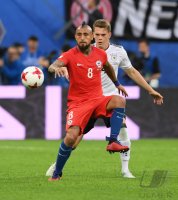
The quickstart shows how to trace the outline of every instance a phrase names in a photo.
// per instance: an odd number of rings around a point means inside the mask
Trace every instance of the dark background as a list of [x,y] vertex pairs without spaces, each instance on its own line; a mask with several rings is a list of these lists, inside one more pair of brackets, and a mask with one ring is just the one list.
[[[127,105],[126,114],[135,122],[140,126],[141,138],[164,138],[178,137],[178,89],[174,88],[170,89],[161,89],[157,90],[164,96],[164,104],[161,106],[157,106],[153,104],[152,99],[145,91],[141,90],[141,95],[140,99],[136,100],[127,100]],[[26,132],[27,130],[26,138],[44,138],[44,133],[45,121],[44,123],[45,115],[45,92],[44,88],[40,88],[36,90],[27,90],[26,99],[23,100],[19,99],[0,99],[0,105],[4,108],[26,126]],[[65,133],[66,109],[67,90],[63,89],[62,95],[63,101],[62,110],[63,136]],[[97,121],[97,125],[103,125],[101,121]]]

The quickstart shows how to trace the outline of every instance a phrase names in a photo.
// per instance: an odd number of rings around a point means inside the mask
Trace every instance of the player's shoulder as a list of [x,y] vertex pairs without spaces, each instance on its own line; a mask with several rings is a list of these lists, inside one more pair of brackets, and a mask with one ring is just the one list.
[[106,53],[109,54],[119,54],[121,56],[125,56],[127,53],[124,47],[120,45],[112,44],[111,43],[109,47],[106,51]]
[[72,48],[67,51],[62,54],[64,55],[74,55],[78,53],[77,49],[78,48],[74,47]]
[[72,60],[75,56],[76,58],[77,51],[75,47],[74,47],[70,49],[69,50],[62,53],[58,58],[59,60],[62,59]]
[[114,50],[119,51],[125,51],[124,47],[121,45],[119,45],[111,43],[108,49],[109,50],[111,50],[116,51]]
[[71,54],[76,54],[78,51],[76,46],[72,48],[67,51],[66,52],[66,53]]

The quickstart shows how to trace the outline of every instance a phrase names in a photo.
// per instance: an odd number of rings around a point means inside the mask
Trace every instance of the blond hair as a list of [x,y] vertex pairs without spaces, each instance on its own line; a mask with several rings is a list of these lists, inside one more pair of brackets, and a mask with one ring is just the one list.
[[108,30],[108,32],[111,32],[111,25],[107,20],[103,19],[99,19],[95,21],[93,25],[93,32],[95,29],[95,27],[102,28],[104,28]]

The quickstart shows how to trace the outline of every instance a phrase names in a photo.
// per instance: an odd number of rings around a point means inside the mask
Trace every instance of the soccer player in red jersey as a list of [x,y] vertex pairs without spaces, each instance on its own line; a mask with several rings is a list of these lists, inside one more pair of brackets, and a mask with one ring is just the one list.
[[[147,86],[148,84],[145,85],[140,79],[138,73],[138,75],[133,77],[133,78],[136,82],[140,83],[141,86],[150,91],[150,93],[153,97],[156,104],[161,105],[163,101],[163,97],[160,94],[149,87]],[[105,26],[103,28],[103,21],[101,20],[97,20],[102,22],[100,25],[102,24],[102,27],[98,26],[100,27],[96,30],[101,31],[96,33],[99,34],[104,38],[103,41],[102,45],[107,45],[106,46],[107,48],[110,44],[109,43],[109,34],[110,34],[106,28],[107,26],[108,28],[108,24],[105,20],[104,22]],[[104,79],[101,75],[102,78],[102,83],[105,81],[105,90],[107,89],[107,93],[106,90],[103,94],[105,95],[103,96],[109,96],[110,94],[115,95],[119,95],[116,93],[118,93],[111,81],[108,78],[107,80],[103,80]],[[82,133],[87,133],[90,129],[94,127],[94,122],[95,124],[96,119],[92,117],[98,116],[96,115],[91,115],[90,121],[85,129]],[[56,72],[58,75],[62,75],[66,77],[68,77],[68,69],[61,67],[60,69],[56,70]],[[51,165],[46,174],[47,176],[49,175],[50,177],[53,173],[55,169],[56,163],[52,164],[54,165]],[[119,59],[125,59],[125,53],[123,56],[123,51],[120,46],[119,50],[120,50],[119,54]],[[80,135],[77,140],[73,146],[74,149],[79,143],[82,138],[82,135]],[[130,63],[131,62],[125,61],[126,62],[121,64],[123,65],[127,65],[124,63],[127,63],[128,68],[132,70],[133,68]],[[118,66],[114,66],[118,63],[122,61],[118,60],[118,61],[115,65],[115,63],[111,64],[116,68],[114,68],[115,72],[116,75],[117,73]],[[73,110],[70,114],[69,119],[69,124],[72,123],[73,114]],[[92,78],[92,71],[91,67],[89,71],[88,72],[88,77]],[[118,47],[113,47],[113,52],[117,52],[118,54]],[[105,50],[106,50],[107,54],[109,54],[108,50],[112,50],[109,48],[107,50],[102,46],[103,47],[98,47]],[[123,176],[126,177],[133,178],[134,176],[127,173],[127,176]],[[82,66],[84,67],[83,63],[80,61],[81,62],[76,65],[78,66]],[[101,45],[101,39],[100,41],[96,40],[96,44],[97,44]],[[106,77],[105,79],[107,78],[107,75],[105,73],[101,73]],[[128,168],[128,163],[127,161],[127,165],[124,169],[125,171],[125,168]],[[112,132],[111,130],[111,135],[110,140],[112,137]],[[112,150],[112,152],[115,152],[113,149]],[[94,31],[95,35],[97,35],[96,34]],[[107,85],[108,83],[109,85],[109,86]],[[114,122],[117,123],[117,121]],[[77,33],[80,34],[82,33]],[[138,79],[139,81],[136,80]],[[71,122],[70,120],[71,118]]]
[[125,109],[125,99],[120,96],[112,95],[114,96],[103,96],[102,88],[101,83],[101,73],[102,67],[118,89],[123,95],[127,96],[127,93],[122,85],[118,82],[114,71],[112,67],[108,62],[106,53],[102,50],[95,47],[90,44],[93,39],[92,28],[85,24],[83,24],[76,29],[75,38],[77,42],[77,46],[66,52],[61,55],[54,63],[50,65],[49,70],[52,73],[59,75],[63,74],[65,77],[65,71],[67,71],[62,68],[68,69],[70,83],[69,87],[68,98],[68,104],[66,130],[66,135],[63,142],[61,144],[57,158],[55,172],[54,170],[53,176],[48,180],[52,181],[55,180],[59,180],[62,175],[62,170],[71,153],[73,145],[75,144],[79,135],[83,134],[84,129],[88,122],[91,117],[97,118],[102,116],[111,117],[111,132],[109,140],[109,144],[107,146],[107,151],[118,152],[124,152],[129,150],[128,146],[123,146],[117,141],[117,137],[121,126],[124,115]]

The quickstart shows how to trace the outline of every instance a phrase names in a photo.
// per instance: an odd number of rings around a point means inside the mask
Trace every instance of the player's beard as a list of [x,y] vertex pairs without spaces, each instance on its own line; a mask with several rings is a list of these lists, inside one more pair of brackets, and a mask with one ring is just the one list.
[[78,46],[81,52],[82,51],[83,52],[89,49],[90,45],[91,44],[85,45],[79,45],[78,43]]

